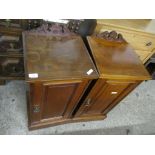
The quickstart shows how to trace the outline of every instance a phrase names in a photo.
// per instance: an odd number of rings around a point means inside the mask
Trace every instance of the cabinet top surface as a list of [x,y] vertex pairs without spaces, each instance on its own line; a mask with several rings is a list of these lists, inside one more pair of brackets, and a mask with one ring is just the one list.
[[99,24],[106,24],[110,25],[117,26],[124,28],[131,29],[144,32],[149,33],[155,34],[155,20],[153,19],[154,20],[148,19],[98,19],[97,22]]
[[92,36],[93,37],[87,37],[90,48],[91,48],[92,54],[96,63],[96,65],[100,74],[100,77],[105,78],[124,79],[143,80],[151,79],[150,78],[150,76],[136,54],[130,46],[129,44],[125,43],[121,43],[114,45],[113,43],[109,43],[105,42],[101,39],[102,40],[99,40]]
[[89,78],[87,79],[97,78],[98,74],[94,64],[93,63],[92,59],[91,59],[81,37],[79,36],[67,36],[63,37],[59,36],[55,37],[48,35],[43,35],[27,33],[23,33],[24,50],[25,58],[25,60],[26,80],[28,81],[55,80],[63,80],[67,79],[69,80],[76,79]]

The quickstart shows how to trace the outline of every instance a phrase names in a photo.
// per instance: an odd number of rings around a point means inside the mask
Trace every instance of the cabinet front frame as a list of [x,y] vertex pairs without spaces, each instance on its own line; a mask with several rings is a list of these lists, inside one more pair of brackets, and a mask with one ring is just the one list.
[[[41,82],[37,82],[29,83],[29,92],[28,99],[29,104],[28,108],[29,118],[29,128],[30,128],[36,125],[43,124],[55,124],[72,118],[72,114],[82,96],[89,85],[91,81],[92,80],[84,79],[82,80],[65,80],[57,81]],[[45,86],[65,84],[75,84],[73,83],[78,84],[76,89],[75,92],[71,98],[71,100],[68,106],[68,109],[67,107],[63,117],[61,118],[51,118],[43,119],[43,105],[44,107]],[[39,112],[35,113],[33,112],[34,108],[34,106],[38,106],[40,110]],[[43,125],[40,125],[41,126]]]
[[[140,82],[141,81],[131,80],[119,80],[101,79],[102,78],[98,79],[92,89],[87,96],[83,102],[81,106],[75,115],[75,117],[86,117],[90,116],[90,117],[94,115],[94,116],[105,115],[116,105],[136,87]],[[96,113],[88,115],[87,113],[93,104],[95,104],[95,99],[96,101],[102,95],[104,94],[106,90],[108,85],[110,84],[114,84],[114,83],[119,86],[120,84],[124,84],[124,89],[122,89],[120,93],[104,108],[101,113]],[[89,104],[88,102],[89,100],[90,98],[91,100]],[[91,101],[94,101],[94,102],[91,103]],[[103,105],[104,107],[104,102]],[[88,106],[87,105],[88,103]]]

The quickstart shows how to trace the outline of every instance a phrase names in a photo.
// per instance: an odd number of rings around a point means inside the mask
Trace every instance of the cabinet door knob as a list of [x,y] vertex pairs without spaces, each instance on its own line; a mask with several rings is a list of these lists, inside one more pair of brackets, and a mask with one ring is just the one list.
[[91,101],[90,97],[89,99],[87,99],[85,106],[89,106]]
[[148,42],[147,44],[146,42],[146,46],[151,46],[152,44],[152,42]]

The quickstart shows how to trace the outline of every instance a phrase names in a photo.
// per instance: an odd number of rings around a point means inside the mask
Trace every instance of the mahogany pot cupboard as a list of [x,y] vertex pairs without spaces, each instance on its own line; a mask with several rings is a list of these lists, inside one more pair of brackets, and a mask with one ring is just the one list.
[[150,76],[136,54],[127,42],[123,39],[121,35],[117,33],[113,31],[109,33],[105,32],[95,36],[87,37],[90,48],[94,61],[99,72],[99,77],[85,98],[82,102],[81,106],[74,117],[92,117],[90,116],[106,117],[106,115],[113,107],[139,84],[144,80],[150,79]]
[[79,101],[92,80],[98,78],[98,74],[94,64],[80,36],[73,34],[69,32],[61,32],[55,34],[55,31],[60,28],[52,27],[52,31],[47,33],[42,30],[31,31],[23,33],[25,60],[25,64],[26,80],[29,86],[28,91],[28,97],[29,105],[28,109],[29,115],[29,128],[33,129],[45,126],[68,122],[72,121],[73,117],[72,113],[77,106]]
[[29,129],[35,129],[55,125],[72,122],[104,119],[108,111],[112,108],[142,81],[150,79],[150,77],[140,60],[128,43],[123,38],[121,35],[115,32],[107,33],[102,33],[97,35],[93,35],[87,38],[90,49],[90,55],[81,37],[68,31],[64,27],[62,32],[58,27],[47,28],[43,27],[36,30],[24,32],[23,34],[25,66],[25,76],[28,87],[27,88],[29,123]]

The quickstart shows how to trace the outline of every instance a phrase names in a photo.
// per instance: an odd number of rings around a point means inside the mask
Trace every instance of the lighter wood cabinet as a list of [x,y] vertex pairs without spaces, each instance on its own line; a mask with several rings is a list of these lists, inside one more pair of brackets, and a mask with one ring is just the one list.
[[104,112],[122,93],[128,89],[128,87],[135,85],[136,82],[132,82],[116,80],[108,80],[98,79],[96,83],[93,87],[84,101],[77,114],[77,116],[81,117],[95,115],[103,115]]
[[138,55],[141,61],[144,63],[154,54],[155,50],[155,31],[153,27],[155,26],[154,22],[150,20],[114,20],[116,19],[110,20],[103,20],[101,19],[97,21],[98,24],[96,28],[96,32],[111,31],[117,31],[117,32],[122,34],[126,40],[133,48]]
[[76,117],[83,118],[88,117],[96,119],[101,118],[105,118],[108,112],[115,106],[127,95],[137,86],[144,80],[151,79],[147,71],[133,50],[127,42],[122,38],[115,33],[105,33],[98,36],[92,36],[87,38],[94,61],[99,72],[99,77],[86,95],[85,100],[81,101],[81,105],[79,109],[76,114]]

